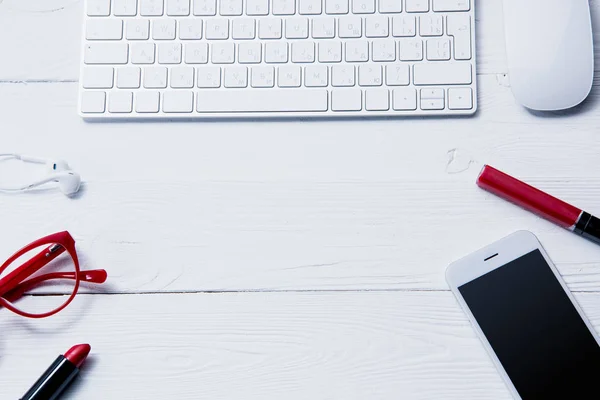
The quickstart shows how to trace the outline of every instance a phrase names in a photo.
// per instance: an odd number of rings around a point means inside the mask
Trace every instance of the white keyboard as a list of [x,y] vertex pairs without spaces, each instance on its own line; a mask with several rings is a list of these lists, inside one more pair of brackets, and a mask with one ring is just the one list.
[[474,19],[474,0],[86,0],[79,110],[83,118],[187,118],[277,116],[419,116],[474,114],[477,107]]

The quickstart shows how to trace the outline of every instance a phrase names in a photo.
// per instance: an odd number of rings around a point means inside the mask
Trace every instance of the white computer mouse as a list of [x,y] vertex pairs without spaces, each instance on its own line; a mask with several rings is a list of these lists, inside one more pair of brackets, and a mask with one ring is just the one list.
[[573,107],[582,102],[588,95],[592,86],[594,67],[594,55],[591,19],[588,0],[504,0],[504,13],[507,55],[511,88],[516,99],[527,108],[540,111],[561,110]]

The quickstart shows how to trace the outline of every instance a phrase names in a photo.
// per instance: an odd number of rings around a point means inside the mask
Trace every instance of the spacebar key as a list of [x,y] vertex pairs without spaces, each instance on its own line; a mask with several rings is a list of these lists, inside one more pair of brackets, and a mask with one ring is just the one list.
[[328,95],[327,90],[259,90],[243,89],[245,90],[210,90],[198,92],[197,97],[197,110],[200,114],[209,112],[220,113],[257,112],[306,112],[327,111],[328,107]]
[[414,67],[414,85],[442,85],[465,84],[472,84],[472,73],[471,64],[467,62],[457,62],[455,63],[432,63],[416,64]]

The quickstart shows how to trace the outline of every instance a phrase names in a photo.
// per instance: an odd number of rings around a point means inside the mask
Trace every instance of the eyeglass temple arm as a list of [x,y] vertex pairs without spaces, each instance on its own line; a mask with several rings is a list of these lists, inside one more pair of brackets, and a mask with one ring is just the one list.
[[[75,272],[56,272],[54,273],[50,273],[38,276],[22,282],[12,289],[2,295],[2,297],[10,302],[14,302],[26,292],[35,286],[45,281],[61,279],[69,279],[73,280],[76,279]],[[80,281],[84,282],[100,284],[105,282],[107,278],[107,274],[105,270],[100,269],[94,270],[80,271],[79,276]]]
[[64,247],[58,244],[52,244],[36,255],[8,274],[0,280],[0,296],[12,290],[22,282],[60,255],[65,251]]

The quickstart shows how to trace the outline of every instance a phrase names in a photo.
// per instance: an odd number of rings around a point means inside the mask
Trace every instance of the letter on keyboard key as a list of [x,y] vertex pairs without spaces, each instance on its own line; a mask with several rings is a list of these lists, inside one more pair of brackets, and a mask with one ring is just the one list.
[[460,11],[470,11],[470,0],[433,0],[433,10],[437,12]]
[[112,88],[113,84],[113,68],[109,67],[85,67],[83,71],[83,88]]
[[208,61],[208,43],[185,43],[185,64],[206,64]]
[[82,113],[103,113],[105,110],[105,92],[101,91],[89,91],[87,92],[83,92],[81,102],[81,109]]
[[252,87],[256,88],[263,87],[274,87],[274,67],[252,67],[251,78],[251,83]]
[[362,93],[360,89],[333,89],[332,92],[332,111],[360,111],[362,108]]
[[248,86],[247,82],[248,76],[247,67],[224,67],[224,86],[227,88],[244,88]]
[[144,70],[144,88],[166,88],[167,82],[167,67],[146,67]]
[[149,37],[149,20],[137,19],[131,19],[126,21],[126,39],[131,40],[147,40]]
[[300,87],[301,81],[301,68],[298,66],[281,66],[278,70],[278,81],[279,87]]
[[153,22],[152,33],[153,39],[160,40],[171,40],[175,39],[176,33],[176,23],[174,19],[154,19]]
[[177,64],[181,63],[181,43],[160,43],[158,46],[158,60],[159,64]]
[[305,66],[305,86],[310,87],[326,87],[328,83],[328,70],[327,66],[323,65]]
[[414,85],[442,85],[465,84],[472,84],[472,78],[471,63],[462,62],[457,62],[455,63],[433,63],[415,64],[413,73]]
[[155,59],[155,47],[154,43],[144,42],[137,43],[133,43],[131,46],[131,64],[153,64]]
[[162,110],[166,113],[191,113],[193,110],[193,93],[190,91],[172,91],[164,93],[163,98]]
[[123,23],[121,19],[88,19],[86,25],[86,40],[122,40]]
[[170,86],[173,88],[193,88],[194,84],[194,69],[191,67],[175,67],[170,70]]
[[95,42],[85,44],[84,57],[84,64],[126,64],[128,57],[128,44],[120,42],[111,43],[107,42]]
[[285,112],[314,112],[327,111],[328,105],[328,94],[326,89],[303,89],[289,90],[257,89],[247,90],[231,89],[233,90],[199,91],[197,95],[197,112],[202,113],[212,112],[217,113]]
[[382,86],[382,66],[375,64],[364,64],[359,66],[359,86]]
[[204,67],[200,67],[196,69],[197,81],[197,86],[200,88],[216,88],[220,87],[221,83],[221,74],[220,67],[206,66]]
[[136,112],[141,113],[157,113],[159,110],[160,94],[156,91],[141,91],[136,93],[135,105]]

